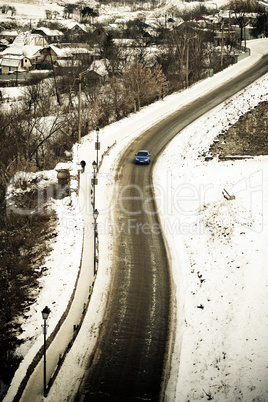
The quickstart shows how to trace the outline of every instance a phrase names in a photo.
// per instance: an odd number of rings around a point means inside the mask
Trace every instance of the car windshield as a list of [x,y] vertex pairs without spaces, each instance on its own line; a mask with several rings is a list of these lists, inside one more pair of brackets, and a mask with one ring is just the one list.
[[146,151],[139,151],[137,155],[140,156],[148,156],[148,152]]

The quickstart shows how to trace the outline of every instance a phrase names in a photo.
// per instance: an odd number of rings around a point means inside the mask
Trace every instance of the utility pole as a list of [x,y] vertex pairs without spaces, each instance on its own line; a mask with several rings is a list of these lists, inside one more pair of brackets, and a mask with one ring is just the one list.
[[78,82],[79,84],[79,89],[78,106],[78,144],[80,144],[81,140],[81,109],[82,105],[81,96],[81,87],[82,75],[86,74],[89,70],[87,69],[79,74]]
[[221,26],[221,67],[223,67],[223,35],[224,21],[222,21]]
[[189,72],[189,39],[187,39],[186,52],[186,88],[188,88],[188,84],[189,76],[188,78]]
[[50,46],[49,49],[51,64],[53,73],[55,88],[57,101],[59,105],[61,105],[60,103],[60,99],[57,88],[56,76],[55,75],[54,65],[51,52],[52,52],[52,50]]
[[78,144],[80,144],[81,140],[81,84],[82,72],[81,74],[80,72],[78,81],[79,83],[79,91],[78,108]]
[[189,83],[189,41],[196,38],[197,37],[196,35],[194,36],[186,39],[186,88],[188,87]]

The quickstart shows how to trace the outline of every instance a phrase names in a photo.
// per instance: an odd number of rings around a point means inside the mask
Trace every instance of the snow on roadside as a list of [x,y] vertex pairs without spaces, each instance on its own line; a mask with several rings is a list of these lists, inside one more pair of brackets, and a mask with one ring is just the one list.
[[[172,362],[172,369],[167,391],[167,401],[176,401],[211,399],[219,401],[234,400],[252,400],[264,401],[268,399],[267,379],[268,371],[268,322],[267,318],[268,304],[268,274],[266,269],[268,228],[268,192],[266,183],[268,179],[268,156],[245,160],[220,162],[216,159],[206,162],[202,156],[217,135],[236,121],[240,115],[257,105],[260,99],[268,101],[268,74],[266,76],[189,126],[172,141],[160,158],[154,172],[154,183],[169,183],[168,205],[166,191],[158,192],[163,196],[158,199],[161,221],[170,251],[178,305],[177,314],[177,331]],[[236,196],[234,200],[226,200],[222,193],[223,189]]]
[[[37,187],[37,190],[38,214],[46,214],[51,210],[56,212],[56,228],[52,237],[47,241],[47,245],[51,250],[45,259],[43,264],[38,268],[42,272],[42,276],[38,281],[40,286],[36,292],[36,300],[30,307],[26,313],[17,320],[21,327],[22,331],[18,337],[23,340],[23,344],[18,347],[16,353],[21,357],[28,356],[25,363],[27,366],[35,354],[43,343],[42,329],[40,324],[42,320],[41,312],[49,300],[52,311],[50,321],[50,325],[53,329],[60,319],[65,310],[71,296],[79,269],[82,250],[84,225],[79,206],[77,193],[72,191],[70,196],[54,198],[50,198],[48,203],[43,203],[47,193],[51,195],[54,193],[53,188],[57,182],[57,174],[56,169],[62,165],[58,164],[55,170],[32,173],[18,172],[10,182],[7,190],[6,199],[10,209],[18,213],[26,216],[37,212],[35,209],[27,209],[16,207],[16,195],[22,192],[21,187],[16,185],[16,183],[22,181],[28,184],[24,191],[30,190],[32,186]],[[75,185],[71,184],[72,189]],[[66,168],[68,164],[64,164]]]

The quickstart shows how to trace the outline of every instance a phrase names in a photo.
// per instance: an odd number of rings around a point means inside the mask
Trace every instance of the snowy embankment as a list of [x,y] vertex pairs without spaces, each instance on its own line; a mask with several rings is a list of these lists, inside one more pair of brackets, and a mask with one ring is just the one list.
[[[31,307],[18,321],[21,325],[22,331],[18,338],[24,341],[17,349],[18,356],[26,356],[31,348],[35,351],[30,353],[33,357],[40,345],[40,341],[36,346],[36,341],[42,331],[40,324],[42,319],[41,312],[49,300],[50,307],[54,313],[50,324],[53,329],[55,327],[64,311],[72,294],[80,264],[83,240],[83,222],[79,207],[77,194],[72,187],[76,186],[76,182],[71,184],[72,191],[70,196],[59,199],[50,198],[48,205],[48,210],[40,203],[44,200],[46,192],[50,191],[57,181],[57,173],[55,169],[54,171],[44,171],[32,174],[30,173],[19,172],[9,184],[6,197],[9,208],[15,212],[24,215],[30,215],[36,211],[22,208],[18,208],[15,204],[13,196],[17,194],[20,190],[16,188],[16,184],[21,177],[29,182],[29,190],[31,183],[38,182],[38,190],[39,214],[44,213],[49,213],[50,209],[56,212],[57,218],[57,225],[51,237],[47,242],[47,247],[51,250],[44,262],[38,269],[44,274],[39,280],[39,288],[36,292],[37,296],[36,302],[31,305]],[[69,166],[71,170],[73,165],[70,162]]]
[[[239,161],[220,161],[215,158],[207,163],[201,155],[208,150],[214,138],[233,124],[244,113],[262,101],[268,100],[268,75],[198,120],[178,135],[165,150],[155,169],[154,183],[162,183],[156,189],[162,226],[170,251],[177,298],[177,334],[173,354],[171,375],[167,391],[167,401],[180,401],[210,399],[218,401],[254,401],[268,401],[268,312],[268,273],[266,264],[268,257],[267,241],[268,237],[268,155]],[[225,188],[235,199],[227,200],[222,193]]]

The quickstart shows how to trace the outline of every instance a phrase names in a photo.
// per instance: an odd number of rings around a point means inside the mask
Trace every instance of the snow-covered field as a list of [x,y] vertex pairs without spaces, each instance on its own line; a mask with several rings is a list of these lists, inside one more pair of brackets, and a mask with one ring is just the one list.
[[[258,103],[259,99],[268,99],[268,76],[252,86],[191,125],[173,140],[162,155],[155,170],[154,183],[167,183],[164,191],[159,191],[159,213],[170,251],[178,301],[176,342],[173,355],[172,373],[167,394],[167,401],[198,401],[210,397],[217,401],[268,401],[268,274],[266,264],[268,256],[268,157],[264,156],[246,160],[221,162],[215,159],[206,163],[200,155],[207,150],[215,137],[229,127],[244,112]],[[232,200],[227,200],[222,193],[224,189],[236,197]]]
[[[170,0],[165,2],[161,2],[161,7],[157,8],[154,10],[151,9],[151,2],[141,4],[136,8],[134,4],[132,5],[124,4],[123,6],[118,4],[106,4],[98,3],[93,0],[87,5],[99,11],[99,17],[95,21],[104,24],[116,19],[129,20],[137,18],[137,16],[145,15],[152,18],[156,16],[164,17],[165,13],[169,13],[172,14],[176,9],[184,10],[188,8],[199,7],[200,2],[194,1],[190,3],[184,2],[179,2],[175,0]],[[67,0],[59,2],[42,0],[34,0],[24,1],[17,0],[12,2],[11,6],[16,9],[16,14],[12,17],[10,11],[6,14],[0,14],[0,21],[7,22],[17,22],[18,24],[27,25],[32,27],[36,27],[39,21],[46,19],[46,11],[51,11],[54,16],[55,11],[57,13],[55,21],[67,26],[69,23],[74,21],[79,22],[80,18],[79,12],[75,11],[71,19],[66,19],[63,17],[65,4],[66,5],[71,3]],[[227,3],[227,0],[218,0],[214,1],[206,0],[206,6],[208,9],[215,10],[215,6],[218,8]],[[0,7],[8,3],[4,0],[0,0]],[[78,0],[74,0],[71,4],[80,3]]]

